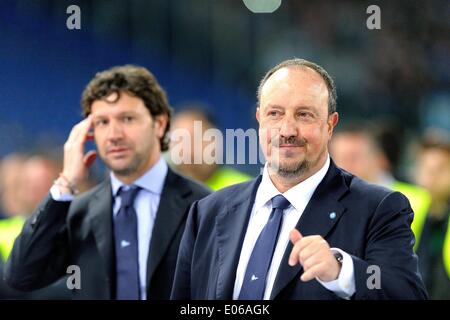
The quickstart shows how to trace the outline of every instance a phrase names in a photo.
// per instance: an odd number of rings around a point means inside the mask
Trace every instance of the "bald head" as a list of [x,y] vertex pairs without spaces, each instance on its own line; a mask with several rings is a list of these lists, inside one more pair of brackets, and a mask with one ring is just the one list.
[[294,68],[303,69],[308,69],[313,71],[319,75],[322,79],[327,87],[328,95],[328,114],[330,115],[336,111],[336,105],[337,97],[336,88],[333,80],[326,70],[320,66],[310,61],[303,59],[299,59],[295,58],[284,61],[275,66],[267,72],[261,81],[257,91],[258,106],[260,106],[262,90],[269,78],[270,78],[281,69],[290,69]]

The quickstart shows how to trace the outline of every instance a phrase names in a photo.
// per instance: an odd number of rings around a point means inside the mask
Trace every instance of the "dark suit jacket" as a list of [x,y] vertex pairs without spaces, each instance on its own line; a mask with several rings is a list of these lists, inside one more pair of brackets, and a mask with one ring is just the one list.
[[[37,289],[48,285],[67,273],[67,266],[72,265],[79,265],[81,273],[81,290],[73,289],[74,298],[85,299],[115,299],[115,266],[112,211],[112,195],[110,181],[107,180],[88,192],[79,196],[70,203],[54,201],[49,197],[41,204],[25,225],[22,232],[16,240],[6,267],[5,280],[12,287],[25,291]],[[169,170],[164,185],[155,221],[149,252],[147,268],[147,299],[169,299],[179,245],[189,208],[192,203],[210,193],[206,188]]]
[[[412,249],[415,240],[410,227],[413,217],[413,213],[408,201],[402,194],[369,184],[354,176],[336,167],[332,161],[326,176],[317,188],[296,226],[303,235],[321,235],[333,247],[339,248],[351,255],[354,265],[356,293],[352,298],[359,299],[418,299],[427,297],[417,266],[417,258]],[[235,277],[241,249],[255,197],[261,176],[252,181],[232,186],[221,190],[193,204],[189,214],[185,232],[181,241],[172,294],[172,299],[232,299]],[[302,266],[289,267],[288,258],[293,245],[289,243],[278,271],[270,299],[339,299],[334,293],[324,288],[316,279],[305,283],[299,279],[302,273]],[[374,284],[369,277],[374,273],[368,269],[369,265],[379,265],[381,272],[381,289],[369,289],[366,283]],[[335,212],[335,219],[330,218],[331,212]]]

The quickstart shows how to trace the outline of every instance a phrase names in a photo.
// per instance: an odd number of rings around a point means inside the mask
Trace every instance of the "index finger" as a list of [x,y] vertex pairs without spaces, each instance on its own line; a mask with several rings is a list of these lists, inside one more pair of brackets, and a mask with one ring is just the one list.
[[288,261],[289,265],[294,266],[295,264],[300,262],[300,258],[299,256],[301,251],[306,247],[313,241],[314,241],[314,237],[312,236],[301,236],[301,238],[295,243],[293,248],[292,248],[290,256]]
[[71,140],[76,140],[80,138],[81,137],[83,137],[83,141],[84,141],[86,136],[87,136],[92,126],[92,115],[90,115],[84,119],[74,126],[69,136],[70,141]]
[[296,242],[302,239],[303,236],[302,235],[298,230],[294,228],[295,229],[291,230],[290,234],[290,238],[291,242],[295,245]]

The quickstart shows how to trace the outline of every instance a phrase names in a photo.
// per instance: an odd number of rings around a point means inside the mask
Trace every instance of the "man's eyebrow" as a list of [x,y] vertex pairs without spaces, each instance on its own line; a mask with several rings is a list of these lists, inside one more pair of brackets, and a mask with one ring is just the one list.
[[[307,110],[312,112],[317,113],[316,107],[315,109],[314,107],[307,105],[300,105],[295,107],[295,110]],[[285,108],[279,105],[275,104],[269,104],[264,108],[267,109],[282,109],[284,110]]]
[[281,106],[276,104],[269,104],[264,108],[269,109],[267,108],[278,109],[283,109],[285,108]]
[[[118,113],[111,115],[114,117],[118,116],[131,115],[135,115],[138,113],[134,110],[122,110],[124,111],[116,112]],[[93,115],[93,118],[100,118],[108,117],[108,115],[104,114],[96,114],[98,115]]]
[[303,106],[298,106],[297,105],[296,110],[307,110],[311,111],[316,112],[316,108],[315,108],[311,106],[305,105],[301,105]]
[[138,113],[134,110],[123,110],[125,111],[121,111],[117,113],[118,116],[129,115],[131,114],[134,115]]
[[96,115],[92,115],[92,119],[105,118],[106,116],[102,114],[98,114]]

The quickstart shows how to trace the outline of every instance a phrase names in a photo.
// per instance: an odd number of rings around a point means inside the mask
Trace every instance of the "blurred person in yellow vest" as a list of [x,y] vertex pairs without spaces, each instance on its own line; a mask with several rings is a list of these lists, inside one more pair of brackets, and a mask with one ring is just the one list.
[[[0,164],[0,191],[1,189],[0,205],[2,209],[3,219],[0,219],[0,258],[6,261],[12,248],[14,240],[20,232],[25,221],[42,200],[48,195],[48,191],[61,170],[61,164],[59,160],[43,152],[39,152],[31,156],[27,156],[18,154],[11,154],[5,157]],[[81,180],[79,189],[83,192],[88,190],[93,186],[94,182],[87,178],[83,182]]]
[[20,215],[24,212],[23,204],[20,193],[21,176],[24,164],[26,160],[26,156],[18,153],[12,153],[5,156],[0,163],[0,218],[2,219],[14,216]]
[[[25,221],[34,209],[45,197],[54,180],[58,177],[59,167],[57,163],[48,157],[41,155],[37,155],[26,158],[22,156],[13,155],[5,160],[2,164],[2,174],[4,178],[2,202],[8,217],[0,221],[0,253],[3,260],[6,261],[12,248],[15,239],[20,232]],[[9,175],[13,174],[10,170],[16,170],[14,182],[8,180],[14,180]],[[9,162],[13,161],[14,165]]]
[[[12,154],[5,157],[1,164],[0,171],[0,182],[2,193],[1,201],[4,218],[0,220],[0,260],[2,265],[8,258],[12,249],[15,240],[20,233],[26,220],[31,214],[34,209],[47,195],[50,187],[60,171],[60,167],[57,161],[44,154],[37,154],[32,156],[28,156],[17,154]],[[1,266],[0,269],[1,276],[0,283],[0,299],[68,299],[67,290],[64,290],[65,282],[56,283],[47,288],[28,293],[19,292],[6,285],[3,281],[3,271]]]
[[7,155],[3,158],[0,164],[0,205],[2,218],[0,221],[0,259],[6,261],[13,244],[14,240],[20,232],[21,229],[25,220],[23,216],[25,209],[25,204],[23,200],[22,187],[22,178],[26,160],[26,156],[16,153]]
[[25,220],[21,215],[25,210],[21,195],[22,171],[27,158],[23,155],[18,153],[12,153],[4,157],[0,163],[0,251],[0,299],[22,299],[26,297],[23,294],[8,287],[3,280],[3,267],[11,249],[15,239],[22,229]]
[[[252,177],[233,168],[209,161],[205,161],[204,155],[207,147],[210,150],[214,149],[216,153],[222,154],[223,150],[223,146],[218,142],[214,138],[211,142],[203,140],[204,135],[207,130],[219,130],[213,117],[208,113],[204,107],[198,106],[186,106],[179,112],[175,114],[171,128],[171,149],[169,152],[169,162],[174,168],[174,169],[182,174],[205,184],[213,190],[218,190],[225,187],[250,180]],[[185,161],[174,161],[173,156],[181,156]],[[185,139],[177,139],[183,136]],[[173,133],[177,133],[175,138]]]
[[450,179],[450,133],[446,132],[441,136],[426,136],[423,140],[420,146],[417,159],[416,182],[428,190],[431,195],[431,205],[427,214],[420,215],[416,213],[415,222],[412,226],[417,238],[418,247],[417,252],[419,256],[419,266],[424,276],[424,281],[431,299],[450,299]]
[[[1,193],[0,202],[3,215],[3,219],[0,219],[0,262],[5,263],[9,256],[15,240],[20,233],[26,220],[43,199],[48,195],[48,191],[61,170],[61,161],[51,155],[47,152],[42,151],[28,156],[14,153],[6,156],[0,164],[0,187]],[[2,269],[0,266],[0,299],[69,299],[68,291],[64,290],[65,280],[60,281],[46,288],[28,293],[19,292],[7,286],[3,281]],[[88,178],[80,183],[80,190],[85,191],[92,187],[93,182]]]
[[[392,172],[396,164],[399,160],[403,147],[403,142],[400,136],[400,132],[395,133],[395,127],[387,123],[374,125],[361,121],[348,123],[337,130],[331,142],[330,146],[331,154],[337,165],[351,173],[356,175],[370,182],[381,185],[404,194],[409,200],[415,215],[414,220],[411,227],[418,239],[417,229],[415,226],[419,220],[427,214],[431,201],[431,196],[427,190],[414,184],[398,180]],[[415,249],[417,249],[418,242],[416,240]]]

